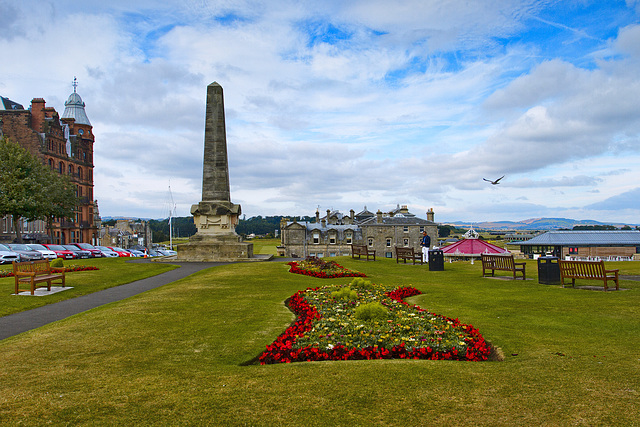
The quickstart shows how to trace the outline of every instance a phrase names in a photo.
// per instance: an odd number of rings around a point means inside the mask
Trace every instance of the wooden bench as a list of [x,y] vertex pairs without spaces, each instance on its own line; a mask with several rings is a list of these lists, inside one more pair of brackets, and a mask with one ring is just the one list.
[[[13,262],[13,272],[15,279],[15,294],[17,295],[21,292],[30,291],[33,296],[37,287],[44,287],[44,285],[39,286],[36,284],[46,282],[47,291],[50,291],[52,282],[59,280],[64,288],[65,286],[65,275],[64,268],[52,268],[49,264],[49,260],[44,260],[21,262]],[[30,283],[30,289],[19,289],[21,283]]]
[[526,263],[522,262],[516,263],[512,254],[501,255],[499,254],[486,254],[481,254],[483,273],[483,277],[485,277],[487,270],[491,270],[491,275],[493,278],[495,274],[495,270],[509,271],[513,273],[514,280],[517,278],[515,273],[522,273],[522,279],[525,280],[525,275]]
[[359,260],[361,256],[366,256],[368,262],[370,256],[372,256],[374,261],[375,261],[375,250],[370,249],[365,245],[353,245],[352,243],[351,248],[352,254],[352,258],[356,257],[357,254]]
[[395,247],[396,257],[397,264],[401,258],[406,265],[407,259],[412,260],[414,265],[416,264],[416,261],[420,261],[420,264],[423,264],[422,252],[416,252],[413,247],[409,248],[405,247]]
[[562,286],[565,287],[565,279],[572,279],[572,287],[575,287],[575,279],[602,280],[604,284],[604,290],[608,290],[608,282],[611,280],[615,282],[616,290],[619,290],[618,274],[619,270],[606,270],[604,266],[604,261],[588,261],[566,260],[559,260],[559,264]]

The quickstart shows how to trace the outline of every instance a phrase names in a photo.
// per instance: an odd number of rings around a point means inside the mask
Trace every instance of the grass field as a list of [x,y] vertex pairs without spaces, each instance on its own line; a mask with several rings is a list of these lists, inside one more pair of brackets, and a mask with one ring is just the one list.
[[[12,295],[15,291],[15,281],[13,277],[0,278],[0,316],[5,316],[9,314],[26,310],[72,298],[142,279],[176,268],[170,264],[158,263],[135,264],[127,262],[131,258],[104,258],[64,261],[65,266],[81,265],[98,267],[98,270],[65,273],[66,286],[74,288],[45,298],[25,297],[16,297]],[[12,265],[0,265],[0,271],[12,271]],[[28,285],[21,284],[21,289],[28,289]]]
[[[640,282],[621,281],[621,292],[592,291],[537,284],[535,262],[527,263],[528,281],[481,278],[481,264],[447,263],[443,272],[429,272],[425,266],[396,264],[394,260],[363,261],[337,258],[345,267],[366,273],[374,282],[396,285],[413,285],[424,293],[408,300],[426,309],[473,325],[506,356],[503,362],[468,362],[401,360],[326,362],[243,366],[284,330],[294,318],[282,301],[300,289],[350,281],[346,279],[320,279],[288,273],[285,262],[243,263],[214,267],[167,286],[72,317],[0,342],[0,424],[7,425],[135,425],[494,425],[640,425],[640,365]],[[640,274],[640,262],[610,263],[606,267],[621,269],[622,274]]]

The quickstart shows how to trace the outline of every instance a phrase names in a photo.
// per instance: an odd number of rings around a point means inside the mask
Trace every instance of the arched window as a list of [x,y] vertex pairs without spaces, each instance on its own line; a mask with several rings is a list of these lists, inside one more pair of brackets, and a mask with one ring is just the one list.
[[62,174],[64,173],[64,168],[65,170],[63,162],[59,162],[59,166],[58,171],[61,175]]
[[69,175],[73,175],[73,171],[74,169],[72,164],[69,164],[68,167],[68,171]]
[[80,167],[78,167],[78,175],[79,179],[83,180],[81,179],[83,179],[82,172],[82,168]]
[[52,169],[54,169],[54,161],[51,159],[49,159],[48,164],[49,162],[49,167]]

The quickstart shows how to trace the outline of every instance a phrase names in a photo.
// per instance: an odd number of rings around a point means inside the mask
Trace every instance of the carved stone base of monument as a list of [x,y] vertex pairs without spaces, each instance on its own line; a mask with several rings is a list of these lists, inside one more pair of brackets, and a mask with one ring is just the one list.
[[258,261],[263,259],[254,257],[253,252],[253,243],[240,242],[240,237],[234,234],[212,235],[202,235],[196,234],[190,238],[190,242],[179,245],[177,259],[179,261],[212,262]]
[[198,204],[192,205],[191,212],[194,217],[194,222],[199,232],[191,237],[189,242],[178,246],[177,260],[203,262],[228,262],[254,260],[253,249],[253,243],[241,242],[241,238],[235,233],[235,229],[241,209],[240,205],[224,201],[208,202],[202,201]]

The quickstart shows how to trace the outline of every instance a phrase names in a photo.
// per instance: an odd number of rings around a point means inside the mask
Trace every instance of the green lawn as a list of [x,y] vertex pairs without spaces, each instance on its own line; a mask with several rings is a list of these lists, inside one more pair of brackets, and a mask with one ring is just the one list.
[[[15,278],[9,277],[0,279],[0,316],[5,316],[9,314],[76,297],[112,287],[142,279],[168,271],[177,267],[172,265],[163,263],[154,263],[136,264],[128,262],[129,258],[98,258],[94,259],[63,261],[65,266],[79,265],[96,266],[99,270],[66,273],[65,278],[66,286],[72,289],[45,297],[18,296],[12,295],[15,291]],[[0,271],[12,271],[12,265],[2,265]],[[21,284],[21,289],[27,289],[28,285]]]
[[[376,283],[415,286],[424,293],[409,300],[423,308],[472,324],[506,356],[503,362],[468,362],[401,360],[330,362],[243,366],[279,335],[294,318],[282,302],[300,289],[350,281],[346,279],[320,279],[289,273],[285,262],[244,263],[215,267],[175,283],[70,318],[0,342],[0,424],[13,425],[71,424],[112,425],[399,425],[638,425],[640,418],[640,388],[638,340],[640,329],[640,282],[621,281],[622,292],[592,291],[537,284],[535,262],[527,264],[528,281],[481,278],[481,264],[447,263],[443,272],[429,272],[426,266],[396,264],[394,260],[362,261],[338,258],[345,267],[364,272]],[[640,274],[640,262],[611,263],[606,268],[620,268],[623,274]]]

